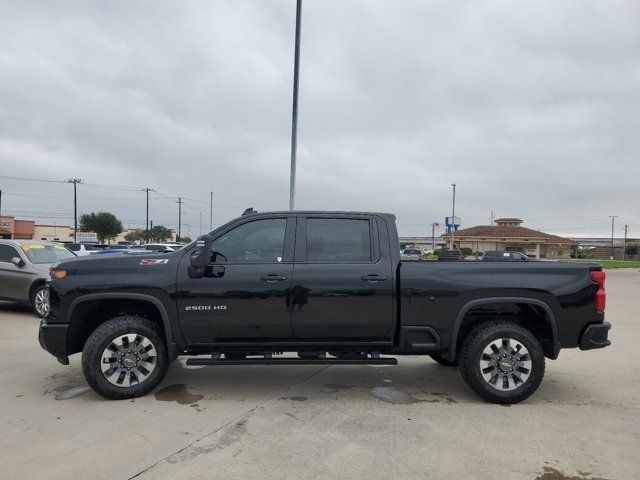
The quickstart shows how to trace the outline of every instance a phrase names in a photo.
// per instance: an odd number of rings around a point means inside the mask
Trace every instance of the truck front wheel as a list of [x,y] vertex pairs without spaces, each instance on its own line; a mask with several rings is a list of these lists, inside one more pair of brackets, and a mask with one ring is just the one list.
[[142,396],[152,391],[164,379],[169,363],[167,351],[161,330],[157,324],[143,317],[126,315],[113,318],[100,325],[88,338],[83,349],[82,364],[84,375],[91,388],[105,398],[118,400]]
[[517,403],[527,398],[537,390],[544,376],[545,360],[543,352],[536,338],[526,329],[516,324],[504,322],[494,322],[482,326],[472,331],[464,341],[460,358],[460,369],[464,380],[476,393],[489,402],[503,404]]

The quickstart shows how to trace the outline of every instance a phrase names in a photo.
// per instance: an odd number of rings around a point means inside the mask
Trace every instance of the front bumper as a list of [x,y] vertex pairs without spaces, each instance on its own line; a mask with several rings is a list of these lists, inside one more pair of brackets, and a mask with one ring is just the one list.
[[611,327],[611,324],[607,322],[588,325],[581,334],[579,342],[579,348],[582,350],[586,350],[602,348],[609,346],[611,342],[608,338],[608,333]]
[[66,351],[67,334],[68,330],[68,324],[52,324],[48,323],[43,319],[40,324],[38,339],[42,348],[56,357],[61,364],[68,365],[69,361]]

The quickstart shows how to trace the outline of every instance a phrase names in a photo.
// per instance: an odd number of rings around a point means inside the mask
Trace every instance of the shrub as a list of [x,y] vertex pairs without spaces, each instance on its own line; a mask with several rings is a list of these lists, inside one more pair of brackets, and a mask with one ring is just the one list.
[[464,256],[469,256],[473,254],[473,252],[472,248],[464,247],[459,249]]

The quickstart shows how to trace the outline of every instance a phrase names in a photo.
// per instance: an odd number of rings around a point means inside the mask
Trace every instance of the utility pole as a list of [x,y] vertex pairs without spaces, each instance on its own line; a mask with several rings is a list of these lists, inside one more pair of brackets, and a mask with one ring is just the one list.
[[608,217],[612,218],[611,219],[611,243],[610,250],[611,248],[610,255],[610,259],[613,260],[614,258],[614,222],[616,217],[618,216],[612,215]]
[[181,216],[182,214],[181,209],[183,201],[182,197],[178,197],[179,212],[178,213],[179,218],[178,225],[177,239],[175,240],[178,242],[180,241],[181,233]]
[[493,226],[494,222],[494,214],[493,210],[491,210],[490,225]]
[[73,178],[75,179],[71,179],[67,180],[67,183],[73,183],[74,193],[74,243],[77,243],[77,232],[78,228],[77,223],[77,185],[78,183],[82,183],[82,179]]
[[210,194],[210,224],[209,228],[211,232],[212,229],[213,217],[213,191],[211,191]]
[[625,224],[623,248],[623,260],[626,260],[626,250],[627,240],[628,228],[628,224]]
[[299,74],[300,40],[301,16],[302,0],[297,0],[296,5],[296,20],[295,39],[294,62],[294,73],[292,119],[291,152],[290,183],[289,210],[294,210],[295,200],[296,172],[297,150],[297,134],[298,112],[298,96]]
[[435,230],[436,222],[432,222],[431,227],[432,225],[432,250],[435,251]]
[[145,234],[145,243],[149,243],[149,191],[153,191],[151,190],[153,189],[147,188],[142,189],[146,192],[146,213]]
[[[153,229],[153,220],[151,220],[150,223],[150,237],[151,237]],[[153,242],[153,238],[150,238],[151,242]]]
[[202,220],[202,211],[200,211],[200,225],[199,234],[201,237],[202,233],[202,227],[203,229]]
[[452,219],[451,217],[452,226],[450,244],[450,250],[453,250],[454,243],[455,229],[455,224],[454,226],[455,218],[455,204],[456,188],[456,184],[454,183],[452,184],[453,190],[452,212]]

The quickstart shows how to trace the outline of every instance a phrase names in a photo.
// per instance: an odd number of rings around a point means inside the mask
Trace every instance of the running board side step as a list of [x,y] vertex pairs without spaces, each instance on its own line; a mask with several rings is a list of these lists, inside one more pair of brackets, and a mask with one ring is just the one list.
[[379,365],[397,365],[398,362],[396,358],[357,358],[353,359],[343,358],[301,358],[286,357],[282,358],[257,358],[235,359],[209,358],[191,358],[187,360],[186,365],[191,366],[220,365],[286,365],[333,364],[356,364]]

